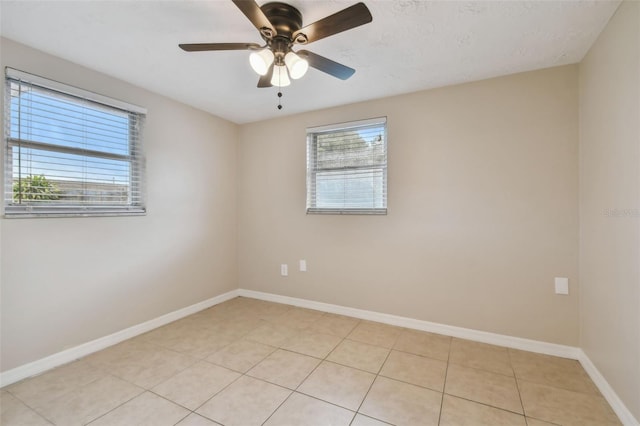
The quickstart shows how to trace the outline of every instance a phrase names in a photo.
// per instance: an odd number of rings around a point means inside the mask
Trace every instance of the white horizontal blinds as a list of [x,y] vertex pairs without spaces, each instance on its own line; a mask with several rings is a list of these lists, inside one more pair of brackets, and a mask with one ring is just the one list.
[[111,106],[55,89],[23,79],[24,73],[14,78],[8,71],[7,84],[6,118],[5,214],[72,214],[139,213],[144,211],[143,176],[144,159],[141,149],[141,133],[144,117],[143,113]]
[[386,180],[387,164],[386,119],[382,118],[359,122],[311,129],[307,129],[308,147],[307,209],[308,213],[347,213],[386,214],[387,200]]

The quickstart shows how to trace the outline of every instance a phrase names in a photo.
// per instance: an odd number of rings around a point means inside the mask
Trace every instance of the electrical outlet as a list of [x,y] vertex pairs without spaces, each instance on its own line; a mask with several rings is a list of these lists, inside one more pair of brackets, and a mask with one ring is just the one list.
[[307,270],[307,265],[306,260],[303,259],[299,261],[299,271],[304,272],[308,271]]
[[281,276],[288,276],[288,265],[286,264],[281,264]]
[[555,292],[556,294],[567,295],[569,294],[569,287],[568,278],[560,277],[556,277],[555,280]]

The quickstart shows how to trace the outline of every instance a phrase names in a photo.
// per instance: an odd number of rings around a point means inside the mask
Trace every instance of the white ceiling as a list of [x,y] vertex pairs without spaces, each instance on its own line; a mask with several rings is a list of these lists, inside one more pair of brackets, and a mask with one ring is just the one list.
[[[237,123],[243,123],[349,103],[525,71],[580,62],[619,5],[620,1],[418,1],[364,0],[373,15],[373,23],[309,44],[304,48],[357,69],[352,79],[343,81],[312,69],[302,78],[283,90],[283,110],[277,110],[277,88],[256,89],[258,77],[249,67],[247,51],[185,53],[177,47],[178,43],[221,42],[262,42],[257,31],[230,0],[202,1],[131,1],[52,0],[30,1],[0,0],[0,29],[3,36],[183,102]],[[289,0],[302,12],[305,25],[349,6],[357,1]]]

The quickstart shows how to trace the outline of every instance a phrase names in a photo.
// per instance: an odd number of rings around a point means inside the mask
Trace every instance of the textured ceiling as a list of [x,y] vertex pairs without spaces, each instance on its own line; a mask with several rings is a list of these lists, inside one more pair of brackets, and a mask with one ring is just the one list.
[[[617,7],[620,1],[420,1],[365,0],[374,18],[372,23],[307,45],[307,49],[357,69],[352,79],[342,81],[312,69],[302,78],[283,90],[284,110],[277,110],[277,89],[256,89],[257,75],[250,69],[247,51],[186,53],[177,47],[177,43],[220,42],[262,42],[257,31],[230,0],[208,1],[89,1],[20,1],[0,0],[1,32],[3,36],[164,95],[238,123],[245,123],[305,111],[525,71],[579,62],[593,43]],[[305,25],[356,3],[341,1],[291,0],[302,13]]]

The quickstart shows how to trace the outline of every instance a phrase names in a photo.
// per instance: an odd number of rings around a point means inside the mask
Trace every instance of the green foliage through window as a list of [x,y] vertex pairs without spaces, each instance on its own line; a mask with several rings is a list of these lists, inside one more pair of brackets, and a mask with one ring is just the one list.
[[30,175],[14,182],[13,187],[13,193],[14,201],[19,203],[26,200],[33,201],[58,200],[59,198],[60,191],[55,183],[50,181],[43,175]]

